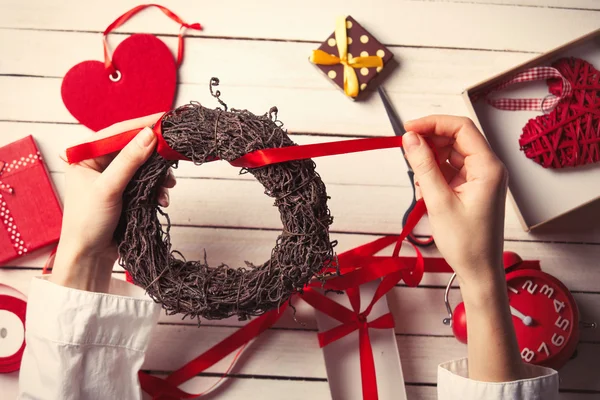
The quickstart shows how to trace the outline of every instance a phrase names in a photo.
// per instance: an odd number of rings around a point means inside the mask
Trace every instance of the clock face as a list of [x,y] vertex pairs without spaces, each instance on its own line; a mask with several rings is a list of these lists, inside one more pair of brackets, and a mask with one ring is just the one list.
[[578,313],[576,303],[566,287],[562,283],[552,276],[537,270],[518,270],[507,275],[509,302],[522,359],[529,363],[550,366],[557,368],[567,361],[574,351],[578,340]]

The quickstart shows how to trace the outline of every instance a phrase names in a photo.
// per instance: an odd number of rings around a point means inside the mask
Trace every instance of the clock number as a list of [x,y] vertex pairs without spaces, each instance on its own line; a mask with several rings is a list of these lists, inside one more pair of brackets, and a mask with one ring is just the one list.
[[555,326],[560,328],[566,332],[569,326],[569,320],[565,318],[562,318],[559,314],[558,318],[555,323]]
[[542,342],[537,351],[540,353],[543,351],[545,352],[547,356],[550,356],[550,353],[548,348],[545,342]]
[[531,362],[533,359],[535,355],[535,352],[528,349],[529,348],[524,348],[521,352],[521,356],[523,360],[527,362]]
[[558,347],[562,346],[563,345],[565,340],[564,336],[560,335],[558,335],[555,333],[554,333],[551,340],[552,344]]
[[557,313],[560,313],[565,306],[565,303],[557,300],[558,299],[554,299],[554,301],[553,301],[555,309]]
[[549,298],[551,298],[554,292],[554,289],[545,284],[546,285],[543,285],[539,292],[545,295]]
[[530,294],[534,294],[537,289],[538,285],[533,283],[531,280],[526,280],[528,281],[525,281],[522,287],[522,289],[527,290]]

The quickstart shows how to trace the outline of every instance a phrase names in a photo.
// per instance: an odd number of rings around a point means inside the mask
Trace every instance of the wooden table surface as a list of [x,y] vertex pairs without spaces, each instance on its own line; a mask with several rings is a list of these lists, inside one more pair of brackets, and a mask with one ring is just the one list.
[[[460,94],[468,86],[600,27],[600,0],[553,0],[345,1],[341,0],[288,2],[269,0],[219,2],[179,0],[162,2],[189,22],[200,22],[206,27],[203,32],[187,31],[185,59],[179,73],[177,106],[195,99],[210,107],[218,106],[207,90],[210,77],[220,77],[222,96],[230,106],[264,114],[273,104],[296,142],[302,144],[369,136],[388,136],[394,134],[377,95],[362,102],[352,103],[307,61],[308,54],[333,30],[336,15],[352,15],[392,50],[400,65],[384,83],[403,120],[434,113],[466,114]],[[61,79],[69,68],[82,60],[102,58],[101,33],[114,18],[140,2],[129,0],[81,1],[0,0],[0,146],[32,133],[37,140],[59,192],[63,193],[63,164],[55,155],[70,144],[90,134],[67,111],[60,98]],[[173,245],[191,259],[199,259],[206,247],[211,265],[224,261],[238,266],[245,259],[258,262],[267,258],[280,228],[278,213],[257,182],[222,162],[197,168],[183,164],[176,172],[180,182],[172,192]],[[410,202],[411,192],[399,150],[390,150],[320,159],[316,163],[331,196],[330,207],[335,218],[332,237],[338,240],[340,252],[384,234],[399,232],[402,214]],[[259,338],[235,367],[227,384],[210,398],[237,399],[330,399],[322,353],[317,344],[313,312],[299,303],[298,325],[289,314]],[[584,320],[600,322],[600,206],[594,204],[530,234],[523,231],[510,203],[507,207],[505,247],[528,259],[540,259],[544,270],[561,279],[575,294]],[[466,355],[466,347],[457,342],[441,321],[444,316],[443,291],[449,275],[427,276],[419,288],[396,287],[387,298],[396,318],[396,332],[409,399],[435,399],[437,363]],[[166,375],[234,331],[241,324],[235,320],[204,322],[200,327],[174,316],[161,316],[143,369]],[[600,329],[583,330],[578,357],[561,370],[561,399],[595,399],[600,397]],[[156,10],[147,10],[109,37],[113,48],[133,32],[156,33],[175,52],[177,26]],[[39,272],[49,252],[42,251],[0,268],[0,280],[27,293],[30,279]],[[228,358],[183,387],[197,392],[210,386],[230,363]],[[0,375],[0,398],[13,398],[17,388],[17,374]],[[115,277],[123,279],[123,269],[115,268]],[[460,298],[457,288],[452,291],[454,303]]]

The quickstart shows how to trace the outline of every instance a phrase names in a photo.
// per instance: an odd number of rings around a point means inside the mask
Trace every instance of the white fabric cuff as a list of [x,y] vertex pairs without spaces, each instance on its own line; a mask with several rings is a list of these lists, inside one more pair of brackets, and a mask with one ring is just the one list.
[[150,333],[159,316],[160,306],[147,296],[141,288],[122,280],[111,279],[109,293],[98,293],[79,290],[61,286],[47,280],[49,275],[33,278],[29,293],[27,312],[27,334],[36,336],[59,343],[77,345],[93,345],[122,347],[141,352],[146,350]]
[[513,400],[558,399],[558,372],[552,369],[539,366],[528,365],[530,378],[509,382],[485,382],[468,379],[468,360],[465,358],[441,364],[438,368],[438,391],[439,399],[459,399],[463,400],[480,399],[509,399]]

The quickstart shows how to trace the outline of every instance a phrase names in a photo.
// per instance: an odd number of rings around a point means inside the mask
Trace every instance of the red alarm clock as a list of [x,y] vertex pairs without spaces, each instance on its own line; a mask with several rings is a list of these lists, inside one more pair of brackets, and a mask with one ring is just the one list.
[[[510,252],[505,252],[504,259],[509,300],[516,335],[522,359],[526,362],[558,369],[566,363],[575,352],[579,338],[579,314],[576,302],[567,288],[556,278],[540,270],[539,262],[523,262],[519,256]],[[451,324],[453,332],[456,338],[463,343],[467,343],[466,315],[463,302],[452,311],[447,301],[450,286],[454,275],[447,288],[445,298],[450,317],[443,320],[445,324]]]

